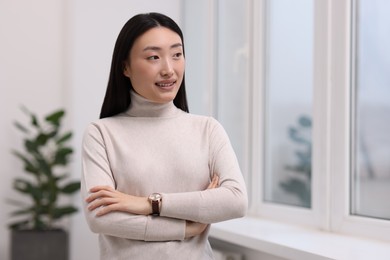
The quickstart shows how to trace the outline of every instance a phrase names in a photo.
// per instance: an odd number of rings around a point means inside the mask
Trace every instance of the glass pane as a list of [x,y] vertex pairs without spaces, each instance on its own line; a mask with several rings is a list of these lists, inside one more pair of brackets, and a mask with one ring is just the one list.
[[224,0],[218,1],[217,40],[217,112],[217,117],[219,121],[223,125],[229,136],[244,175],[248,172],[248,144],[247,140],[248,134],[248,120],[249,114],[248,110],[249,98],[249,72],[248,59],[249,45],[248,41],[249,37],[249,21],[247,13],[249,9],[249,0]]
[[311,142],[312,138],[311,129],[312,112],[313,36],[313,1],[305,0],[267,0],[267,38],[266,49],[267,53],[266,68],[266,86],[267,92],[266,99],[267,105],[266,120],[265,181],[265,201],[303,207],[311,207],[311,162],[312,151]]
[[389,50],[390,42],[390,1],[384,0],[358,0],[357,4],[356,21],[356,71],[356,101],[355,148],[354,169],[352,179],[352,214],[386,219],[390,219],[390,205],[387,200],[390,196],[390,75],[389,71],[390,65],[390,54]]

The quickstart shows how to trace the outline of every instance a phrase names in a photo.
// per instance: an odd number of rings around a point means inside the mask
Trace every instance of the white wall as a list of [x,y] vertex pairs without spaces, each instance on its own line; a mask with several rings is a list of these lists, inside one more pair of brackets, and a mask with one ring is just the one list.
[[[87,123],[97,119],[104,94],[108,77],[111,56],[116,38],[124,23],[132,16],[138,13],[155,11],[167,14],[180,24],[181,18],[181,0],[148,0],[118,0],[114,1],[92,0],[75,1],[45,0],[30,1],[26,0],[0,0],[0,85],[2,92],[0,99],[1,132],[0,137],[0,154],[1,158],[0,171],[1,176],[0,189],[1,206],[0,215],[0,259],[9,259],[9,233],[7,225],[12,207],[4,202],[6,198],[19,196],[12,188],[12,180],[17,176],[22,174],[22,165],[9,151],[14,148],[21,149],[20,134],[14,129],[12,122],[16,119],[22,121],[26,118],[18,108],[22,104],[39,114],[45,114],[63,106],[68,110],[66,128],[71,128],[74,132],[73,144],[76,149],[73,159],[72,172],[74,178],[80,178],[80,145],[82,133]],[[81,212],[72,217],[70,222],[71,240],[71,259],[98,259],[97,237],[89,231]],[[80,199],[77,195],[74,202],[80,206]]]
[[21,149],[21,135],[12,124],[14,120],[27,122],[26,117],[19,108],[22,104],[39,114],[48,113],[64,105],[64,100],[62,96],[64,87],[63,78],[63,37],[62,28],[64,15],[62,9],[62,0],[38,0],[34,1],[22,0],[0,0],[0,85],[1,89],[0,100],[0,156],[1,160],[0,171],[0,259],[8,260],[9,248],[9,234],[7,225],[10,221],[9,216],[10,212],[15,209],[5,202],[6,198],[20,197],[12,188],[12,180],[16,177],[22,175],[22,164],[10,153],[11,149]]

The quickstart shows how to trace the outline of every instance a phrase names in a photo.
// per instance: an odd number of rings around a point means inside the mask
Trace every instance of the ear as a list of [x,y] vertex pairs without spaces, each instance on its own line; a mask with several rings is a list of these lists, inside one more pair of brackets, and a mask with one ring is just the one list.
[[123,73],[126,77],[131,78],[131,73],[130,64],[129,66],[128,62],[124,62],[123,65]]

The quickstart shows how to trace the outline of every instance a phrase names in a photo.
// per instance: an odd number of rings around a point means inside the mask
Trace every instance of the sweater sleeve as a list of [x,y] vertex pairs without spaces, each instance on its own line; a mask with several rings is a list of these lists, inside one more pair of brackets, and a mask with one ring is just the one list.
[[107,153],[103,136],[97,125],[91,124],[85,131],[82,144],[82,167],[81,190],[81,194],[85,216],[88,224],[92,232],[129,239],[149,241],[162,241],[183,240],[185,235],[185,221],[166,217],[157,217],[138,215],[134,215],[122,212],[114,212],[98,217],[95,216],[97,209],[93,211],[88,210],[85,200],[89,193],[89,189],[95,186],[102,185],[110,186],[116,188],[115,180],[111,170],[109,159]]
[[217,174],[219,177],[219,188],[211,189],[200,191],[181,193],[167,193],[163,194],[162,203],[161,216],[189,220],[202,223],[213,223],[241,217],[245,216],[248,205],[248,200],[246,188],[237,159],[227,134],[221,124],[214,119],[210,117],[209,126],[209,161],[210,175]]

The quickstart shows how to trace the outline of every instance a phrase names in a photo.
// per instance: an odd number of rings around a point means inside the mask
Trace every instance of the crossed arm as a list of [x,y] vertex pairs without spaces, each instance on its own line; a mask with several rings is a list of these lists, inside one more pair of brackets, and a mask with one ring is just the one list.
[[[85,200],[88,204],[87,210],[91,211],[98,209],[96,212],[96,218],[116,211],[138,215],[144,215],[146,216],[152,214],[152,209],[147,197],[140,197],[126,194],[116,190],[109,186],[95,186],[89,190],[90,194]],[[189,238],[200,234],[207,228],[207,224],[189,221],[186,221],[185,238]],[[210,183],[206,189],[213,189],[218,187],[219,178],[215,174]]]

